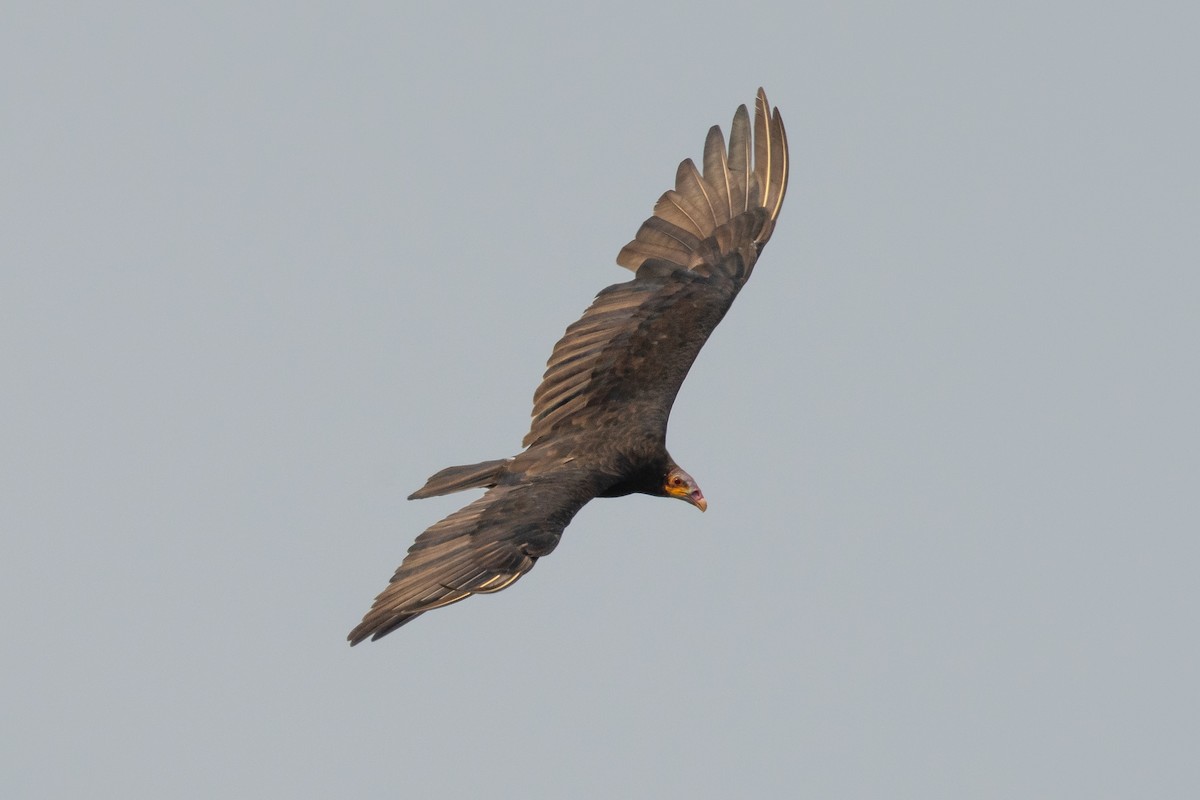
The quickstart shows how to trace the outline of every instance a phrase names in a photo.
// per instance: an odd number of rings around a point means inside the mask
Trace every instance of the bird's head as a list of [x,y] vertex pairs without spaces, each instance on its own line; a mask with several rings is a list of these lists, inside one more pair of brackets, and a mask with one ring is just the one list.
[[665,495],[683,500],[695,506],[703,512],[707,507],[707,502],[701,490],[693,478],[681,468],[673,465],[668,470],[665,476],[662,488]]

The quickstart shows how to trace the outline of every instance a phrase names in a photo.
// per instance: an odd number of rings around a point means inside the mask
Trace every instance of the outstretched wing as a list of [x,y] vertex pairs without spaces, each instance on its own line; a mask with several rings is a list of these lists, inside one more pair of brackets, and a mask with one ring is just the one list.
[[537,559],[553,551],[569,521],[594,494],[577,482],[560,475],[549,474],[526,483],[494,487],[482,497],[429,528],[417,538],[387,587],[380,593],[361,623],[347,636],[352,646],[367,638],[378,639],[426,611],[448,605],[475,594],[496,592],[509,586],[533,567]]
[[750,275],[760,251],[770,237],[787,189],[788,163],[786,136],[778,110],[770,110],[764,91],[759,88],[752,135],[748,109],[741,105],[734,116],[727,149],[719,126],[710,129],[704,148],[703,173],[688,159],[679,164],[675,188],[664,193],[634,239],[621,250],[616,262],[636,272],[634,280],[606,288],[556,345],[534,399],[533,422],[523,444],[527,445],[582,428],[599,430],[632,422],[665,436],[666,421],[679,388],[697,354]]

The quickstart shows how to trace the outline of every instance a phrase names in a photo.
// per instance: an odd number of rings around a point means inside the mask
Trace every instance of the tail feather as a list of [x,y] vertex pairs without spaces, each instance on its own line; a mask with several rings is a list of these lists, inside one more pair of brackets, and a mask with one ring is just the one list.
[[422,488],[408,496],[408,500],[419,499],[447,494],[471,488],[489,488],[496,485],[511,459],[497,459],[474,464],[448,467],[431,476]]

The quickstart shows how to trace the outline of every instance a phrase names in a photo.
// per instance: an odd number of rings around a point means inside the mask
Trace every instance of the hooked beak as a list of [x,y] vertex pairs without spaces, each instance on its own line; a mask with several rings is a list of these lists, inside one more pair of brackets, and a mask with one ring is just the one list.
[[707,508],[707,501],[699,487],[693,484],[680,487],[678,489],[668,488],[667,493],[671,496],[684,501],[696,507],[703,513]]

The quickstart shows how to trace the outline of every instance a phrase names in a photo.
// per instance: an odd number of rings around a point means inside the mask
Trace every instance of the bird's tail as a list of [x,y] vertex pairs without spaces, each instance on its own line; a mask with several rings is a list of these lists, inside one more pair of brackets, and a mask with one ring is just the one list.
[[408,500],[419,499],[447,494],[471,488],[489,488],[496,485],[511,459],[497,459],[474,464],[448,467],[431,476],[422,488],[408,496]]

